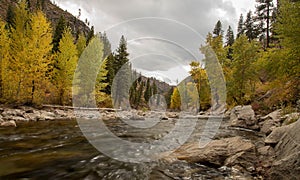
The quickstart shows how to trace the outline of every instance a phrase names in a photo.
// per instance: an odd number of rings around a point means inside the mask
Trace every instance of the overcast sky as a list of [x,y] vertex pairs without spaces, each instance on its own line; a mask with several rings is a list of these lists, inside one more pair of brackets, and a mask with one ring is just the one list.
[[114,50],[117,46],[121,35],[125,36],[128,42],[128,50],[130,54],[130,60],[136,69],[146,75],[151,76],[155,76],[175,84],[188,76],[189,64],[191,60],[200,60],[204,57],[199,51],[199,47],[204,44],[205,38],[208,32],[212,31],[217,21],[221,20],[225,33],[230,24],[236,31],[236,25],[241,12],[245,15],[250,9],[253,10],[255,6],[255,0],[88,0],[56,0],[55,2],[60,6],[75,15],[78,15],[78,9],[81,8],[81,20],[87,19],[95,28],[96,32],[106,32]]

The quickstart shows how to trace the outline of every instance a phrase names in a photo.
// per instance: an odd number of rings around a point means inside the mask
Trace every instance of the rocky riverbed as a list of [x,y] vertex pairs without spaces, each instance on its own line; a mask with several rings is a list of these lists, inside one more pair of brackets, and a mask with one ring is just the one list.
[[[300,128],[300,113],[296,112],[288,114],[283,114],[281,110],[277,110],[265,116],[256,115],[251,106],[237,106],[226,113],[226,121],[223,122],[223,133],[219,134],[214,138],[204,147],[200,148],[199,142],[194,141],[190,141],[169,155],[163,157],[163,160],[172,164],[182,161],[193,164],[202,164],[231,174],[231,179],[296,179],[300,178],[300,135],[298,131]],[[121,111],[116,112],[109,111],[81,109],[77,110],[65,108],[49,108],[37,109],[30,107],[20,107],[16,109],[4,107],[0,108],[0,126],[4,127],[13,128],[17,127],[19,123],[38,121],[45,121],[74,119],[77,117],[91,119],[100,118],[106,120],[126,119],[143,121],[146,118],[158,118],[163,121],[181,118],[194,119],[198,119],[205,118],[205,115],[184,115],[174,112],[163,113],[165,112]],[[249,132],[256,135],[257,138],[243,134],[231,134],[225,132],[233,129],[240,131]]]

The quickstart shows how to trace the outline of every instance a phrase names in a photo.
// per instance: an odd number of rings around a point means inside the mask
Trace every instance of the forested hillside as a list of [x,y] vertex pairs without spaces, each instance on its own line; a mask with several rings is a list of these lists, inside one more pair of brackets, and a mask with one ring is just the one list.
[[[208,33],[205,44],[199,49],[204,53],[205,46],[211,47],[214,51],[222,67],[226,82],[227,90],[227,104],[230,108],[236,105],[242,105],[251,104],[254,109],[263,112],[267,112],[273,109],[282,108],[286,108],[290,109],[300,105],[300,53],[299,49],[300,27],[300,2],[289,0],[270,1],[258,0],[256,3],[256,12],[249,11],[247,14],[241,14],[238,23],[238,27],[236,36],[231,26],[222,28],[222,22],[218,20],[212,32]],[[205,110],[210,107],[211,92],[205,66],[197,62],[192,62],[190,73],[197,85],[199,93],[200,105],[200,109]],[[179,110],[180,104],[180,98],[176,88],[172,96],[171,107]],[[187,92],[189,99],[193,99],[193,92]],[[204,59],[205,64],[208,59]]]

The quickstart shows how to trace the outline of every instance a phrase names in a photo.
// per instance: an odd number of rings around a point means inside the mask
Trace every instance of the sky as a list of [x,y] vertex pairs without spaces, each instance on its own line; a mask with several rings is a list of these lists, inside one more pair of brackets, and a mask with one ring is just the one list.
[[255,0],[88,0],[54,0],[59,6],[77,16],[80,8],[81,10],[81,20],[87,19],[95,28],[96,33],[105,31],[112,45],[113,50],[117,48],[121,35],[124,35],[127,40],[130,57],[130,61],[133,65],[133,67],[147,76],[153,76],[174,85],[178,83],[189,76],[189,64],[192,60],[201,61],[204,56],[199,52],[199,47],[205,44],[205,38],[208,32],[212,31],[218,19],[222,22],[224,33],[230,24],[235,31],[239,17],[241,13],[245,14],[250,10],[254,11],[255,7]]

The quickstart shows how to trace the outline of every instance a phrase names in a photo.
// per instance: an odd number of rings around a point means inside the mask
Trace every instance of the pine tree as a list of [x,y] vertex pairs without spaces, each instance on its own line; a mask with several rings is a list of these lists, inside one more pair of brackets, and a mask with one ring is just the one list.
[[226,37],[226,46],[232,46],[234,42],[234,34],[232,29],[230,25],[227,30]]
[[[114,85],[115,89],[113,89],[114,99],[114,105],[115,107],[119,107],[121,106],[123,101],[129,98],[128,94],[130,87],[130,81],[132,73],[131,70],[129,60],[128,58],[129,54],[127,51],[127,43],[123,35],[120,40],[119,46],[116,53],[113,66],[114,70],[114,74],[118,76],[114,78]],[[122,107],[125,108],[127,107]]]
[[9,4],[6,16],[6,23],[7,21],[6,27],[7,29],[14,28],[15,28],[15,21],[14,23],[15,18],[15,14],[13,6],[10,4]]
[[243,33],[244,35],[244,23],[243,14],[241,14],[238,22],[237,37],[237,38],[241,36]]
[[87,46],[91,40],[95,35],[94,28],[94,26],[92,26],[90,31],[87,36]]
[[[257,19],[260,23],[261,21],[262,28],[263,28],[261,32],[264,33],[265,33],[266,41],[266,48],[269,48],[270,46],[270,35],[271,23],[272,17],[271,17],[273,10],[274,6],[273,4],[273,0],[257,0],[255,1],[259,4],[256,7]],[[264,26],[264,23],[266,23],[266,26]]]
[[103,33],[104,34],[100,33],[100,38],[104,46],[103,55],[103,59],[105,59],[112,53],[111,49],[111,45],[109,41],[105,32]]
[[64,18],[65,17],[61,16],[56,27],[54,32],[52,44],[53,44],[53,50],[51,51],[56,52],[57,52],[59,48],[58,49],[59,45],[59,44],[63,34],[66,27],[66,23]]
[[247,14],[246,20],[245,20],[244,24],[245,30],[245,34],[248,38],[249,42],[250,41],[256,38],[257,37],[256,35],[254,23],[252,16],[252,12],[250,10]]
[[56,68],[54,72],[54,79],[56,87],[57,87],[59,99],[59,103],[63,105],[67,105],[70,104],[71,93],[72,83],[73,78],[77,63],[78,59],[78,54],[76,45],[74,44],[74,40],[70,29],[66,28],[63,33],[62,37],[59,43],[58,52],[57,54],[55,66]]
[[144,98],[146,102],[148,102],[151,96],[151,91],[150,78],[148,78],[146,82],[146,89],[144,94]]
[[223,36],[222,24],[220,20],[218,20],[213,31],[213,33],[214,37]]

